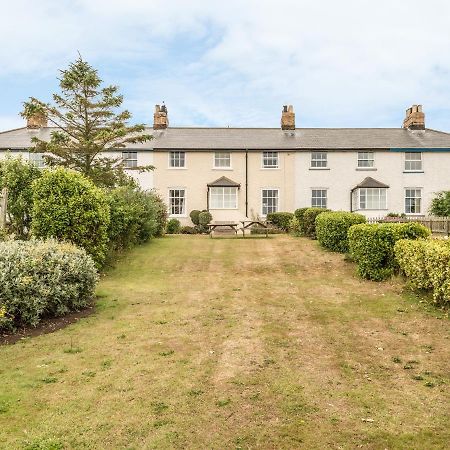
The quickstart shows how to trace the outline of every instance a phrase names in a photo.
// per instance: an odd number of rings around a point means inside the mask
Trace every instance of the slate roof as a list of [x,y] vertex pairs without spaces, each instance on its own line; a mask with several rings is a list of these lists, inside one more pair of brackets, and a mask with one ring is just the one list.
[[383,183],[378,181],[371,177],[366,177],[362,182],[357,185],[354,189],[361,188],[389,188],[389,185],[387,185]]
[[228,178],[224,176],[223,176],[211,183],[208,183],[208,187],[240,187],[240,183],[235,182]]
[[[150,141],[142,144],[133,144],[128,147],[143,150],[164,150],[168,149],[191,150],[207,150],[216,149],[237,150],[241,149],[258,150],[298,150],[323,149],[332,150],[410,148],[450,148],[450,134],[432,129],[420,130],[411,130],[400,128],[299,128],[293,131],[284,131],[279,128],[168,128],[164,130],[154,130],[148,126],[146,133],[152,134],[155,138]],[[0,133],[0,149],[21,149],[31,147],[31,137],[36,136],[42,139],[48,139],[53,128],[45,128],[34,130],[23,128],[7,131]]]

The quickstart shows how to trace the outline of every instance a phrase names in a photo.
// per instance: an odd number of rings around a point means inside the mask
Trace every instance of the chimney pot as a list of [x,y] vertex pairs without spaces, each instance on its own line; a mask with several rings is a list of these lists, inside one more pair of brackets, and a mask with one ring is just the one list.
[[281,119],[281,129],[284,130],[295,130],[295,115],[294,110],[292,105],[284,105],[283,107]]

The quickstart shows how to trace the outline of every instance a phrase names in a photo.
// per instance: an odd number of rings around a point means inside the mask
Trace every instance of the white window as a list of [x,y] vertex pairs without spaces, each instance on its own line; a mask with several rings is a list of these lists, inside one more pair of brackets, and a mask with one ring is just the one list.
[[169,154],[169,167],[172,168],[183,168],[186,166],[186,162],[185,153],[184,151],[171,151]]
[[237,187],[210,187],[210,209],[237,209]]
[[278,152],[268,151],[262,153],[262,167],[265,168],[278,168]]
[[265,216],[270,213],[278,212],[279,202],[279,189],[262,189],[262,215]]
[[421,193],[421,189],[415,188],[407,188],[405,191],[405,212],[408,214],[421,214],[421,200],[422,198]]
[[215,152],[214,157],[214,168],[231,168],[231,153],[229,152]]
[[312,152],[311,155],[311,167],[314,168],[326,168],[327,166],[327,153],[325,152]]
[[374,167],[374,152],[358,152],[358,160],[357,167],[360,168],[370,168]]
[[418,152],[406,152],[405,155],[405,171],[422,171],[422,153]]
[[327,190],[325,189],[312,189],[311,206],[314,207],[327,208]]
[[179,188],[169,189],[169,215],[182,216],[186,214],[186,202],[185,193],[186,195],[185,189]]
[[127,169],[136,168],[137,166],[137,152],[133,152],[125,151],[123,152],[122,153],[122,158],[124,166]]
[[46,166],[45,161],[43,157],[43,153],[35,152],[30,152],[29,155],[29,161],[34,165],[39,168],[43,168]]
[[359,188],[359,209],[364,210],[383,210],[387,209],[387,188]]

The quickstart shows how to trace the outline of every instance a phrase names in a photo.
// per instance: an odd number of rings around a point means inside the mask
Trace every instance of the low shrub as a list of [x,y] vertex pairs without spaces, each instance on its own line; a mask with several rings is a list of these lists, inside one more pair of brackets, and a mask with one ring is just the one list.
[[322,208],[312,207],[314,208],[308,208],[304,211],[302,225],[305,235],[313,239],[316,239],[316,217],[320,214],[325,212],[329,212],[330,210]]
[[415,239],[429,237],[430,231],[421,224],[410,222],[411,223],[359,224],[351,226],[348,233],[349,247],[351,256],[358,266],[358,273],[363,277],[370,280],[379,281],[387,278],[392,275],[398,267],[395,259],[394,246],[397,241],[401,239]]
[[94,261],[84,250],[80,249],[69,243],[60,243],[52,239],[45,241],[33,240],[27,241],[8,241],[0,243],[0,328],[12,330],[23,325],[36,326],[43,318],[58,316],[84,308],[91,302],[98,277]]
[[267,220],[270,222],[275,226],[280,229],[284,231],[288,231],[290,222],[294,216],[294,214],[289,212],[275,212],[267,214]]
[[414,241],[408,240],[400,240],[395,245],[395,256],[401,270],[408,279],[410,286],[418,290],[432,290],[434,302],[440,305],[450,305],[450,244],[448,241],[433,239],[423,239]]
[[202,211],[198,210],[192,210],[190,213],[190,218],[193,224],[195,225],[199,225],[199,216]]
[[318,215],[315,220],[316,228],[316,235],[319,242],[323,247],[336,252],[344,253],[348,252],[348,231],[351,226],[357,224],[365,223],[366,219],[364,215],[348,212],[339,211],[337,212],[325,212]]
[[92,256],[98,267],[101,267],[105,260],[108,248],[108,229],[110,222],[110,212],[106,194],[81,174],[75,171],[61,168],[50,170],[45,170],[40,178],[36,179],[33,184],[32,234],[36,237],[45,239],[51,237],[70,242],[85,249],[87,253]]
[[[165,230],[166,216],[166,208],[157,195],[150,191],[145,191],[133,186],[121,186],[108,192],[107,195],[110,211],[110,223],[108,229],[109,245],[110,249],[114,251],[126,249],[134,245],[143,243],[147,241],[152,237],[162,235]],[[163,225],[163,231],[160,230]],[[164,208],[163,212],[160,211]]]
[[199,215],[198,217],[200,226],[205,227],[211,222],[213,218],[210,212],[206,211],[202,211]]
[[183,226],[182,228],[181,226],[180,233],[183,234],[197,234],[197,231],[195,227],[187,226]]
[[299,219],[294,215],[294,217],[290,220],[289,225],[289,232],[296,236],[301,236],[302,234],[301,230],[300,223]]
[[174,218],[173,218],[168,221],[166,231],[169,234],[177,234],[180,232],[181,224],[179,220]]
[[304,215],[307,210],[311,208],[305,207],[303,208],[299,208],[294,211],[294,215],[296,219],[298,219],[299,224],[298,226],[298,230],[299,234],[305,234],[304,219]]

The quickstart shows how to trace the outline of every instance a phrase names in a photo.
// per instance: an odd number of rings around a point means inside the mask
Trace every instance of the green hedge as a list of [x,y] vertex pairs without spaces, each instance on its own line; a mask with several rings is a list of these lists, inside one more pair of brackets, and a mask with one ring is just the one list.
[[170,218],[167,224],[167,229],[166,227],[167,234],[177,234],[179,233],[181,228],[181,224],[179,220],[174,218],[171,219]]
[[45,241],[36,240],[24,241],[8,241],[0,243],[0,329],[12,330],[21,326],[36,326],[43,318],[60,316],[70,311],[79,310],[85,307],[91,302],[98,277],[94,261],[84,250],[80,249],[69,243],[59,243],[53,239]]
[[353,225],[364,223],[366,222],[365,216],[356,213],[346,212],[325,212],[318,215],[315,220],[316,228],[316,235],[319,242],[323,247],[336,252],[344,253],[348,252],[348,230]]
[[291,220],[294,216],[294,214],[289,212],[275,212],[267,214],[267,220],[277,227],[278,228],[284,231],[288,231],[289,229],[289,225]]
[[108,228],[109,246],[113,251],[121,250],[129,248],[134,245],[143,243],[147,241],[152,237],[161,235],[165,230],[166,219],[167,215],[165,206],[157,195],[150,191],[145,191],[133,186],[122,186],[107,192],[107,196],[110,210],[110,223]]
[[110,212],[106,194],[81,174],[75,171],[61,168],[50,170],[45,170],[42,176],[33,182],[32,234],[39,238],[56,238],[63,241],[67,241],[85,249],[94,259],[98,267],[101,267],[105,260],[108,248],[108,229],[110,221]]
[[432,290],[434,302],[440,305],[450,305],[450,244],[448,241],[432,239],[413,241],[409,240],[400,240],[395,245],[395,256],[401,270],[408,278],[409,284],[414,288],[420,290]]
[[394,248],[395,243],[401,239],[411,239],[424,238],[430,236],[430,231],[422,225],[415,223],[399,223],[389,224],[386,223],[382,224],[360,224],[351,226],[348,233],[349,245],[350,254],[358,266],[358,273],[363,277],[371,280],[378,281],[385,279],[392,275],[398,267],[395,259]]
[[307,210],[311,208],[308,207],[303,207],[305,208],[299,208],[294,211],[294,217],[298,220],[298,224],[296,232],[299,234],[305,234],[304,219],[304,215]]
[[304,231],[305,235],[313,239],[316,239],[316,219],[319,214],[326,212],[330,212],[330,210],[322,208],[312,207],[314,208],[308,208],[304,211],[301,226]]

